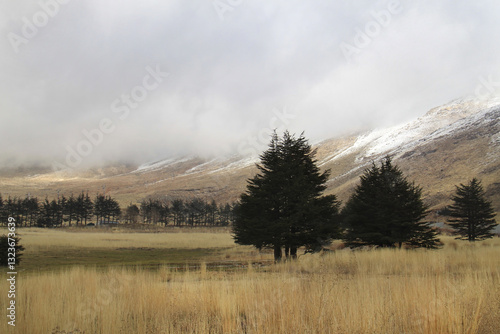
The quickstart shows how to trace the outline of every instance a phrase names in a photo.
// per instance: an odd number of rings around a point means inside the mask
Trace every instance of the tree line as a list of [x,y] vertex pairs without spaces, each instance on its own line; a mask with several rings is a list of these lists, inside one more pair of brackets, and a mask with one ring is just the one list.
[[[77,196],[71,195],[70,197],[60,196],[56,199],[49,200],[47,197],[43,202],[36,197],[28,195],[24,198],[18,197],[9,197],[4,200],[0,193],[0,219],[4,225],[8,217],[12,217],[16,219],[16,225],[28,227],[34,226],[43,227],[53,227],[62,226],[66,222],[69,226],[76,225],[85,225],[93,220],[94,214],[100,210],[100,206],[96,206],[94,202],[87,193],[82,192]],[[105,196],[97,195],[95,202],[102,201],[98,198]],[[109,197],[105,199],[107,203],[114,200]]]
[[234,217],[233,212],[235,205],[227,203],[218,205],[215,200],[210,201],[195,197],[189,199],[147,198],[141,201],[139,206],[134,204],[127,207],[124,217],[125,221],[129,223],[134,223],[141,220],[144,223],[157,225],[188,226],[206,226],[210,227],[231,225]]
[[139,205],[131,204],[123,210],[117,201],[109,195],[97,194],[93,200],[88,193],[81,192],[77,197],[72,194],[68,197],[61,195],[54,199],[41,201],[36,197],[28,195],[24,198],[8,196],[5,200],[0,193],[0,224],[5,225],[9,216],[16,219],[16,225],[20,227],[51,227],[74,226],[85,226],[91,224],[132,223],[142,223],[167,226],[167,225],[182,226],[227,226],[232,224],[234,204],[223,204],[219,205],[214,201],[208,202],[202,199],[194,198],[187,200],[183,199],[149,198],[142,200]]
[[[342,209],[335,195],[323,195],[330,174],[329,170],[321,172],[313,150],[303,135],[297,138],[286,131],[281,139],[275,132],[267,149],[260,157],[257,174],[248,181],[246,192],[242,194],[235,212],[233,231],[235,243],[273,249],[275,261],[280,261],[284,254],[286,258],[296,258],[298,247],[304,247],[307,253],[321,250],[335,239],[343,240],[346,246],[353,248],[365,246],[385,247],[436,248],[441,246],[437,229],[425,219],[429,212],[422,198],[422,188],[406,178],[400,168],[392,163],[392,159],[388,156],[378,165],[374,163],[361,175],[359,183]],[[474,241],[492,237],[496,224],[494,211],[490,202],[486,200],[480,181],[474,178],[466,185],[456,186],[456,193],[452,198],[453,204],[447,210],[450,217],[449,224],[459,239]]]

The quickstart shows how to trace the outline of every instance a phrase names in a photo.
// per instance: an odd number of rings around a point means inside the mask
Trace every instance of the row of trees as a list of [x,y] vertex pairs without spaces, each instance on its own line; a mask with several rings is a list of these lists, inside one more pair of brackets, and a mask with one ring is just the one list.
[[[276,262],[281,259],[283,248],[287,257],[296,258],[297,248],[304,246],[307,251],[317,251],[335,239],[341,239],[350,247],[370,246],[389,247],[417,247],[436,248],[440,246],[437,230],[425,218],[429,211],[422,199],[422,188],[407,180],[400,169],[392,163],[390,157],[386,157],[379,166],[375,164],[364,172],[354,192],[341,211],[339,203],[334,195],[323,196],[330,171],[320,172],[314,152],[302,134],[298,139],[286,132],[281,139],[274,133],[268,150],[262,153],[257,175],[248,181],[247,190],[241,197],[236,211],[233,229],[235,241],[240,244],[253,245],[258,248],[273,248]],[[449,209],[451,227],[455,229],[457,237],[471,241],[479,240],[493,236],[492,229],[496,224],[491,203],[486,200],[480,182],[474,178],[469,184],[457,186],[457,194],[452,198],[454,203]]]
[[18,197],[3,199],[0,194],[0,222],[5,225],[8,217],[15,217],[17,226],[59,227],[65,225],[86,225],[90,223],[107,223],[114,222],[120,219],[127,223],[143,223],[182,226],[226,226],[232,223],[233,217],[233,205],[227,204],[218,206],[215,201],[209,202],[196,198],[188,200],[178,199],[173,200],[148,198],[142,201],[139,206],[131,203],[125,210],[121,209],[117,201],[110,196],[98,194],[93,201],[88,194],[83,192],[77,196],[66,197],[62,195],[52,200],[46,199],[42,202],[35,197],[27,196],[23,199]]
[[[72,195],[68,198],[64,196],[60,196],[56,199],[50,200],[47,198],[42,202],[35,197],[27,196],[24,199],[16,197],[12,198],[10,196],[4,200],[0,194],[0,214],[1,222],[5,223],[8,217],[15,217],[17,226],[38,226],[43,227],[62,226],[65,221],[70,227],[74,221],[78,225],[84,225],[93,218],[97,208],[91,199],[88,194],[82,193],[75,197]],[[97,195],[96,202],[105,196]],[[108,197],[104,199],[109,202],[114,200]]]
[[233,211],[234,205],[227,204],[219,205],[213,200],[209,202],[199,198],[193,198],[188,200],[178,199],[170,200],[166,198],[149,198],[142,201],[139,208],[135,205],[130,205],[126,210],[125,218],[127,222],[133,223],[142,220],[144,223],[180,226],[227,226],[231,224],[233,220]]

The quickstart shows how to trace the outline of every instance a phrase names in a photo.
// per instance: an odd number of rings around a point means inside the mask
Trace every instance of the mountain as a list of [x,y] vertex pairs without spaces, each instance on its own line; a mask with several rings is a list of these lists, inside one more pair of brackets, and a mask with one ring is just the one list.
[[[455,185],[466,182],[473,177],[481,178],[489,199],[493,201],[494,207],[500,213],[500,99],[496,98],[485,100],[470,98],[453,101],[429,111],[419,118],[404,124],[326,140],[315,145],[319,165],[324,169],[332,169],[327,193],[335,193],[343,202],[348,198],[364,170],[387,155],[391,155],[407,176],[423,187],[425,199],[433,210],[448,204]],[[234,201],[245,189],[247,179],[255,174],[258,156],[245,157],[235,154],[230,156],[207,159],[194,156],[177,157],[136,166],[132,165],[120,165],[76,171],[62,171],[54,172],[43,168],[6,170],[0,171],[0,190],[4,196],[24,196],[28,193],[41,197],[56,197],[58,191],[65,194],[87,191],[92,194],[104,191],[118,199],[123,206],[139,201],[147,196],[168,196],[172,198],[197,196],[222,202]]]

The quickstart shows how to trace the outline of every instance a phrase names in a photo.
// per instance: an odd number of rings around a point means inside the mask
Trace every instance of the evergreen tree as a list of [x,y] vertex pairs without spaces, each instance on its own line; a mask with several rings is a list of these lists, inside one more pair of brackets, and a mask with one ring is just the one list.
[[470,241],[482,240],[493,237],[493,229],[496,225],[495,214],[490,201],[486,200],[481,182],[474,177],[467,185],[461,184],[456,187],[456,194],[452,197],[453,203],[449,208],[449,215],[453,218],[449,219],[449,224],[455,231],[458,236],[457,239],[464,239]]
[[106,199],[104,195],[98,194],[94,202],[94,209],[93,213],[96,217],[97,225],[101,224],[105,222],[106,210]]
[[27,209],[24,204],[24,200],[19,197],[18,199],[16,196],[15,201],[15,208],[17,221],[18,226],[27,226]]
[[105,222],[109,222],[113,220],[120,215],[121,211],[118,202],[109,196],[105,196],[100,194],[98,194],[94,203],[94,214],[97,218],[98,225]]
[[83,225],[87,225],[88,220],[92,219],[94,211],[94,204],[87,192],[86,194],[82,192],[76,199],[75,204],[75,218],[77,221],[77,225],[79,223]]
[[202,199],[196,198],[192,198],[186,205],[186,209],[188,221],[189,226],[200,225],[205,222],[204,221],[205,209],[206,204],[205,203]]
[[0,225],[6,225],[7,223],[7,215],[5,211],[4,201],[1,194],[0,195]]
[[214,201],[216,200],[212,200],[211,203],[207,203],[206,205],[207,221],[208,225],[215,226],[217,223],[217,219],[218,207],[216,202]]
[[233,209],[230,204],[226,203],[225,205],[220,205],[218,209],[219,214],[219,218],[218,225],[225,226],[229,225],[231,221],[231,214],[233,210]]
[[108,222],[111,221],[116,221],[116,220],[121,214],[121,209],[118,202],[110,196],[109,195],[106,199],[106,216],[108,220]]
[[[16,266],[20,263],[22,255],[24,248],[20,243],[20,238],[18,237],[9,238],[7,235],[0,235],[0,266],[9,266],[9,253],[15,254],[15,258],[14,262]],[[13,247],[14,253],[12,250]],[[12,262],[12,257],[11,260]]]
[[138,218],[140,213],[140,211],[137,205],[133,204],[131,204],[126,208],[125,217],[127,223],[134,223],[134,224],[138,222]]
[[23,203],[24,209],[25,207],[26,217],[27,221],[29,221],[29,226],[31,226],[34,224],[39,213],[39,203],[37,198],[35,197],[28,196],[24,199]]
[[87,221],[92,219],[93,217],[93,212],[94,204],[87,192],[84,197],[82,192],[83,199],[82,212],[82,216],[84,224],[87,225]]
[[65,202],[63,208],[63,212],[66,217],[64,220],[68,222],[68,226],[71,226],[72,221],[75,219],[76,215],[76,200],[73,195],[72,193],[71,195]]
[[162,204],[158,199],[148,198],[142,201],[140,205],[140,210],[141,214],[146,222],[146,223],[151,224],[156,224],[161,220],[162,212]]
[[17,223],[17,224],[21,225],[22,222],[20,214],[20,205],[18,205],[18,201],[17,197],[11,198],[10,195],[4,203],[4,213],[5,213],[7,217],[14,217]]
[[338,234],[337,218],[338,210],[338,203],[335,196],[322,196],[329,174],[329,170],[321,173],[314,158],[315,153],[302,134],[298,139],[286,132],[282,138],[278,138],[277,133],[273,134],[268,150],[261,154],[261,163],[257,165],[259,172],[252,179],[248,180],[247,191],[241,195],[240,202],[235,211],[235,220],[233,226],[233,230],[235,241],[240,244],[253,245],[258,248],[273,248],[275,261],[281,260],[283,247],[287,257],[295,258],[299,247],[305,246],[307,250],[316,249],[329,242],[331,238]]
[[159,200],[159,222],[164,224],[164,226],[167,226],[169,221],[170,215],[170,210],[169,203],[165,200],[167,199],[161,199],[163,200]]
[[185,205],[183,200],[181,199],[176,199],[172,201],[172,203],[171,210],[173,218],[174,225],[179,226],[184,222],[185,210]]
[[427,209],[421,198],[421,188],[410,182],[404,177],[402,172],[397,166],[393,166],[391,159],[387,156],[379,168],[375,164],[360,177],[360,184],[356,187],[355,192],[346,204],[343,213],[346,230],[344,240],[349,246],[356,247],[366,245],[374,245],[382,247],[402,246],[403,242],[414,247],[421,247],[436,248],[439,244],[437,237],[437,231],[431,228],[430,224],[421,220],[427,215]]
[[42,205],[40,214],[37,220],[37,226],[42,227],[46,227],[61,226],[63,219],[63,214],[62,207],[58,201],[54,200],[50,201],[46,198],[44,203]]
[[60,206],[61,210],[61,225],[62,227],[63,222],[67,220],[63,217],[66,215],[67,206],[68,207],[67,203],[68,201],[64,194],[60,196],[58,194],[58,205]]

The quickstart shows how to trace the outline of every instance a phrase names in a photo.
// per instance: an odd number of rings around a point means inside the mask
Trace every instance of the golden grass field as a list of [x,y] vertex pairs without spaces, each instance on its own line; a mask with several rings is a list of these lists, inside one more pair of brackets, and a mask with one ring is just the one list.
[[[421,250],[387,249],[357,251],[341,250],[323,254],[303,255],[295,262],[273,265],[271,252],[259,253],[253,248],[234,245],[229,232],[211,233],[123,233],[118,231],[78,233],[55,230],[18,230],[26,249],[24,261],[18,268],[16,305],[17,309],[16,328],[8,326],[5,314],[0,324],[0,333],[87,333],[117,334],[142,333],[441,333],[500,333],[500,238],[496,238],[473,244],[443,236],[444,246],[441,250]],[[136,265],[94,265],[95,251],[111,254],[122,248],[135,249],[138,254],[177,251],[175,260],[158,259],[156,268],[144,266],[141,258],[123,259]],[[43,270],[48,263],[66,257],[72,257],[78,252],[89,252],[88,262],[72,265],[71,261]],[[4,278],[0,282],[0,307],[6,314],[8,282]],[[45,260],[32,261],[38,252],[47,252]],[[185,268],[173,268],[169,263],[179,263],[179,258],[186,264]],[[235,265],[226,268],[213,265],[225,262]],[[195,249],[203,250],[192,256],[189,252]]]

